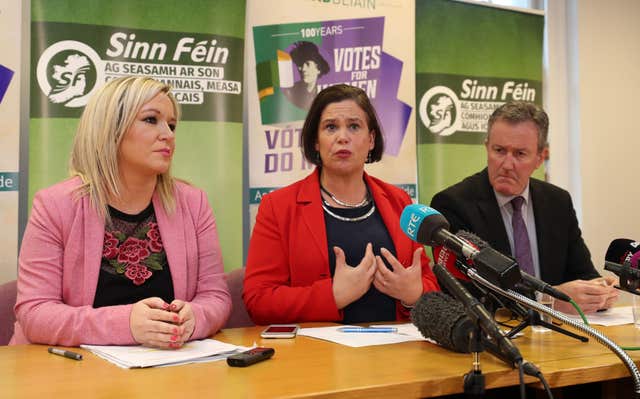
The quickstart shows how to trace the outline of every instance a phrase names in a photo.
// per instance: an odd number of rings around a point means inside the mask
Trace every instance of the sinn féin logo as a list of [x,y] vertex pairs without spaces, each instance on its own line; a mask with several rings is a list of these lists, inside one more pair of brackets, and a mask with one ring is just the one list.
[[40,88],[52,103],[60,104],[72,108],[82,107],[86,105],[89,98],[98,85],[104,83],[104,70],[100,57],[92,48],[85,44],[77,41],[68,40],[55,43],[46,49],[41,55],[37,65],[37,80]]
[[422,97],[419,104],[419,114],[423,124],[431,133],[442,136],[448,136],[459,130],[461,122],[461,118],[459,117],[460,103],[456,94],[450,88],[443,86],[434,86],[427,91]]

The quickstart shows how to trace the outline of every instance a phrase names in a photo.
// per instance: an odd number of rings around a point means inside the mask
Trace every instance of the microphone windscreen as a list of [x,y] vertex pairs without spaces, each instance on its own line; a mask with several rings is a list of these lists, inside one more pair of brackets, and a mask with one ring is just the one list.
[[419,204],[410,204],[405,207],[401,215],[400,220],[401,230],[412,240],[428,246],[432,246],[442,244],[435,241],[435,233],[441,229],[449,230],[449,224],[445,217],[439,212],[433,208]]
[[424,337],[434,340],[440,345],[448,349],[458,352],[469,353],[469,346],[470,334],[473,329],[473,324],[466,314],[462,304],[451,297],[441,292],[428,292],[421,297],[411,311],[411,319],[413,323]]
[[629,239],[615,239],[610,243],[605,256],[606,261],[622,264],[626,264],[634,267],[638,267],[638,259],[640,256],[640,243]]
[[471,232],[463,230],[459,230],[456,234],[459,238],[463,239],[474,246],[479,250],[481,250],[485,248],[490,247],[489,243],[485,241],[481,238],[475,234]]

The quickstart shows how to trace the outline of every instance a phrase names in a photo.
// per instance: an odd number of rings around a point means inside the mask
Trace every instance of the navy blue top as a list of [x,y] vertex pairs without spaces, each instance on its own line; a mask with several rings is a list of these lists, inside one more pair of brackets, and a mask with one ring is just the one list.
[[[354,267],[360,263],[365,254],[366,244],[372,242],[374,255],[380,255],[380,249],[384,247],[396,256],[395,247],[377,207],[373,214],[364,220],[353,222],[339,220],[324,211],[324,215],[327,235],[329,261],[331,276],[334,277],[336,258],[333,249],[334,245],[344,250],[346,263]],[[391,297],[378,291],[372,283],[370,288],[361,298],[346,306],[343,310],[343,323],[347,324],[396,320],[396,301]],[[374,203],[372,200],[368,205],[358,208],[337,208],[325,205],[333,213],[340,216],[352,218],[364,215],[370,210]],[[383,257],[382,259],[391,271],[391,267]]]

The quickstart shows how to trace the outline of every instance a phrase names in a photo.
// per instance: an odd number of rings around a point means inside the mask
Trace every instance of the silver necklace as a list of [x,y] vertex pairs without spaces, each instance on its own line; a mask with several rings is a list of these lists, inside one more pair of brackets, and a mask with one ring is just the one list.
[[323,199],[322,208],[331,216],[341,221],[348,222],[356,222],[364,220],[371,216],[375,210],[375,204],[373,204],[368,212],[363,215],[356,217],[351,218],[338,215],[328,209],[329,204]]
[[337,198],[330,192],[321,184],[320,186],[321,190],[331,198],[337,204],[346,208],[357,208],[362,207],[366,205],[370,202],[370,196],[369,191],[367,186],[367,191],[365,197],[360,203],[354,204],[342,201]]

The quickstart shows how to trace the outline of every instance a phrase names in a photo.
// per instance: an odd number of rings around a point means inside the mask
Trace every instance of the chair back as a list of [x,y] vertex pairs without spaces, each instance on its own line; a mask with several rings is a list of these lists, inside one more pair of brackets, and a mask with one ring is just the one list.
[[16,302],[17,290],[17,281],[15,280],[0,285],[0,345],[7,345],[12,337],[14,330],[15,317],[14,306]]
[[242,297],[245,268],[240,268],[231,271],[225,274],[229,289],[232,301],[232,308],[230,316],[224,328],[231,328],[252,326],[255,325],[248,314]]

